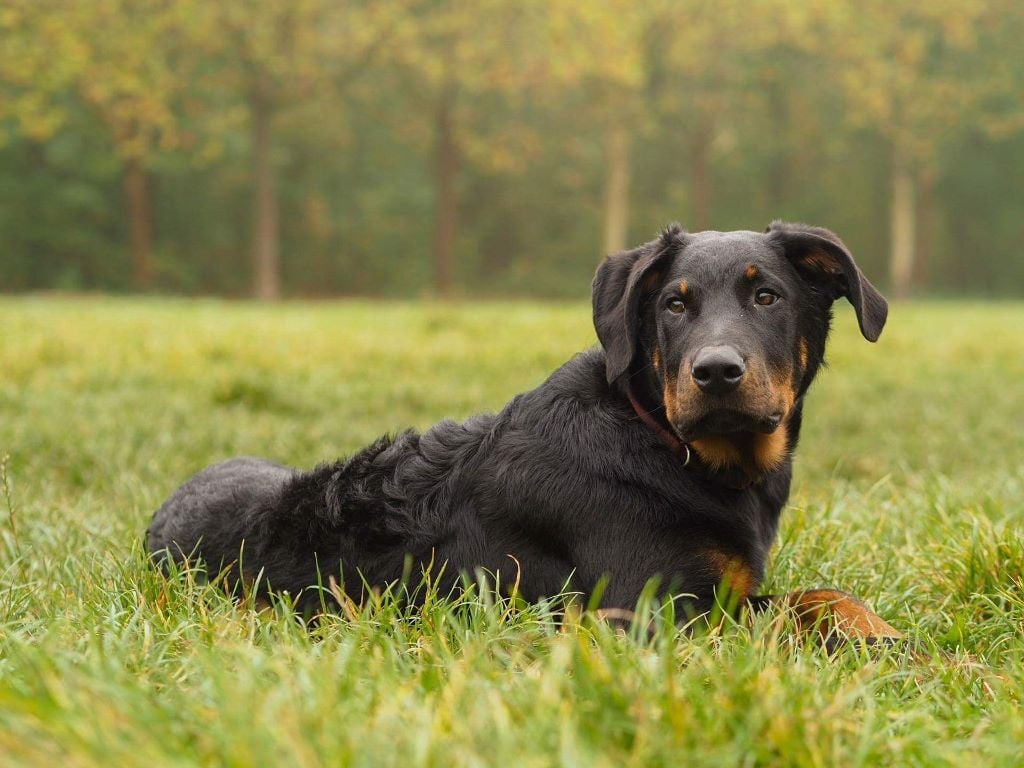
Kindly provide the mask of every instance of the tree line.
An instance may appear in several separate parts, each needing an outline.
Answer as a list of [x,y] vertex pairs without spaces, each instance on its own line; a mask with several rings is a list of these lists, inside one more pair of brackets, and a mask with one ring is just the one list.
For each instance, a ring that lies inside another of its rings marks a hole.
[[0,20],[0,288],[165,291],[277,297],[284,295],[581,295],[598,256],[643,240],[674,219],[693,230],[761,227],[777,217],[812,221],[839,230],[878,280],[900,297],[915,291],[1009,293],[1024,291],[1022,196],[1014,169],[1024,168],[1024,7],[1016,0],[810,0],[587,0],[291,0],[266,4],[252,0],[6,0]]

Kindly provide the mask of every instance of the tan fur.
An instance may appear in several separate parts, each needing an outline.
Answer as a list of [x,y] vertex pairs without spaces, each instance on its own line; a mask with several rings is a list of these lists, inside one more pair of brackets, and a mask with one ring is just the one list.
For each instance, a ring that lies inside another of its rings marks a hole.
[[755,466],[762,472],[770,472],[780,467],[786,458],[789,446],[788,424],[782,423],[776,430],[769,434],[755,433],[753,443],[753,458]]
[[855,597],[838,591],[830,590],[814,590],[787,595],[786,600],[793,609],[801,629],[807,631],[817,627],[823,637],[836,630],[848,635],[864,638],[903,638],[902,634]]
[[757,277],[759,273],[757,268],[755,264],[751,264],[745,269],[744,275],[747,280],[753,281]]
[[660,352],[659,348],[655,348],[652,355],[652,364],[655,370],[660,370],[661,365]]
[[807,340],[805,338],[801,338],[799,344],[799,357],[802,370],[806,371],[808,366],[809,354],[809,348]]
[[672,369],[666,370],[663,397],[666,412],[666,416],[670,424],[676,423],[679,408],[678,399],[677,375]]
[[783,405],[783,421],[786,420],[795,402],[796,393],[794,387],[794,383],[793,372],[788,370],[771,377],[774,392],[782,399]]
[[[778,468],[785,461],[789,448],[788,418],[795,401],[792,371],[771,375],[763,367],[759,370],[752,366],[738,392],[739,397],[752,411],[766,413],[780,410],[784,416],[777,430],[767,434],[754,432],[723,436],[708,435],[690,440],[690,444],[704,463],[716,470],[741,465],[752,480]],[[667,416],[672,423],[681,410],[700,408],[701,394],[690,376],[689,382],[681,394],[666,382],[665,399]]]
[[783,407],[783,418],[778,428],[769,434],[755,433],[753,441],[753,461],[757,469],[765,473],[777,469],[785,460],[789,447],[788,418],[795,401],[795,392],[793,386],[793,377],[791,372],[772,377],[772,387],[775,394],[782,399]]
[[713,469],[720,469],[741,463],[742,455],[739,447],[731,440],[724,436],[709,435],[703,438],[692,440],[690,444],[698,454],[702,461]]
[[[756,413],[765,413],[781,411],[785,417],[792,407],[795,397],[793,389],[793,372],[788,370],[778,373],[772,373],[762,364],[751,361],[748,366],[747,373],[738,389],[732,396],[736,403],[742,403],[745,408]],[[705,398],[688,370],[681,372],[686,382],[676,396],[679,411],[699,413]]]
[[718,470],[733,466],[742,466],[753,479],[779,468],[785,460],[789,447],[789,438],[788,425],[784,423],[771,433],[743,433],[735,435],[710,435],[692,440],[690,444],[704,463],[714,470]]
[[681,296],[685,297],[690,289],[686,280],[682,280],[679,284],[679,291]]
[[829,274],[837,274],[840,270],[834,258],[823,251],[812,251],[800,257],[800,262],[802,266],[823,271]]
[[708,555],[713,571],[717,574],[719,583],[729,591],[731,597],[740,601],[745,601],[754,591],[757,587],[759,582],[748,563],[738,556],[729,554],[719,550],[709,550]]

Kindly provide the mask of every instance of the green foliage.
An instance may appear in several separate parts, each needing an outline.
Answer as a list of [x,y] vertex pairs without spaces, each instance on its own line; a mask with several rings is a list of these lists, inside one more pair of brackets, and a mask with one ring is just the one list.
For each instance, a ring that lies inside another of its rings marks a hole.
[[0,574],[0,763],[16,765],[639,765],[1018,765],[1023,732],[1024,531],[1020,513],[1024,437],[1014,417],[1024,411],[1022,305],[939,302],[899,305],[877,346],[861,340],[848,307],[839,307],[830,365],[811,391],[795,486],[765,587],[771,591],[833,585],[860,594],[918,648],[849,649],[831,658],[818,648],[797,646],[779,615],[694,638],[676,632],[666,614],[647,604],[658,630],[622,635],[585,612],[559,626],[550,607],[495,602],[475,592],[455,598],[432,594],[421,611],[403,612],[388,597],[303,629],[282,603],[258,613],[249,603],[238,607],[185,571],[166,581],[147,566],[139,541],[152,511],[181,480],[210,461],[236,454],[257,454],[304,466],[354,450],[381,433],[496,408],[594,340],[586,305],[378,303],[256,305],[218,302],[10,299],[0,302],[0,458]]
[[[144,7],[126,0],[10,0],[0,11],[0,240],[0,290],[59,288],[120,291],[133,286],[168,292],[239,295],[253,286],[249,248],[263,236],[280,240],[281,283],[286,294],[416,296],[432,291],[444,248],[434,243],[439,210],[458,210],[452,252],[456,289],[464,294],[579,296],[602,249],[617,241],[640,242],[673,219],[693,228],[759,228],[775,217],[813,221],[841,232],[883,285],[890,257],[890,197],[896,172],[918,192],[900,208],[901,226],[912,227],[909,287],[940,292],[1016,294],[1024,287],[1018,191],[1006,169],[1022,165],[1024,71],[1018,49],[1024,29],[1024,9],[1014,0],[795,3],[790,0],[620,2],[300,0],[279,3],[168,1]],[[265,208],[251,208],[257,167],[264,169]],[[454,185],[441,181],[440,145],[448,146]],[[260,151],[253,134],[258,114],[266,121],[267,146]],[[280,231],[253,226],[279,209]],[[123,188],[134,171],[134,194]]]

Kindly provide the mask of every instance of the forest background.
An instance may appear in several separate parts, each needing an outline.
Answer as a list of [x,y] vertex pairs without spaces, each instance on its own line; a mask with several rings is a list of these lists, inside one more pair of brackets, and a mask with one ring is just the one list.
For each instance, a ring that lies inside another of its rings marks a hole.
[[692,229],[760,229],[776,217],[828,226],[843,235],[867,273],[896,298],[913,294],[1024,295],[1024,226],[1020,188],[1024,157],[1024,5],[1016,0],[936,0],[926,3],[880,0],[652,0],[638,4],[621,0],[293,0],[271,3],[246,0],[4,0],[0,19],[0,291],[142,292],[246,297],[395,296],[583,297],[601,255],[648,239],[669,221]]

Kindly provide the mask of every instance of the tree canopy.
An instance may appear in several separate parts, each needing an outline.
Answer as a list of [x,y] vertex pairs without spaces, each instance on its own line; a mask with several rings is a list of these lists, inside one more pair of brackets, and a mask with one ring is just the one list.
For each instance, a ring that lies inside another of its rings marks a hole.
[[600,255],[646,239],[671,220],[691,229],[760,228],[776,217],[810,221],[840,231],[874,278],[900,296],[915,292],[1024,293],[1024,202],[1013,169],[1024,165],[1024,6],[1013,0],[867,1],[679,0],[569,2],[565,0],[290,0],[282,2],[171,0],[8,0],[0,18],[0,289],[140,290],[275,298],[282,295],[582,295]]

